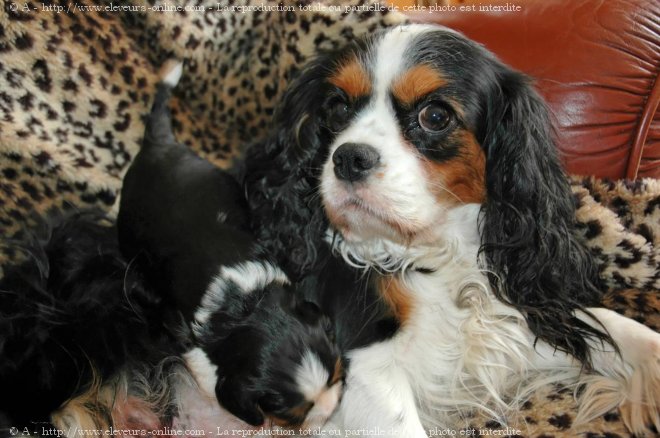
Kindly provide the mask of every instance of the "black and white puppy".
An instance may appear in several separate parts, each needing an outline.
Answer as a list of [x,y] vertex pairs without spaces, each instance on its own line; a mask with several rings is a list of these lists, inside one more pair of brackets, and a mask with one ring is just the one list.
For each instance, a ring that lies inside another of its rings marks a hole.
[[332,413],[339,400],[342,385],[343,369],[340,353],[333,339],[333,326],[316,305],[298,298],[284,273],[263,256],[249,231],[249,220],[243,191],[233,177],[192,153],[187,147],[177,142],[173,134],[168,104],[171,88],[176,84],[181,73],[181,64],[165,65],[164,81],[159,85],[147,126],[142,148],[129,169],[124,180],[118,219],[120,245],[125,255],[134,259],[137,267],[144,272],[151,285],[182,311],[192,330],[196,347],[184,355],[188,365],[203,390],[214,395],[226,409],[251,425],[261,425],[267,419],[280,426],[299,426],[307,419],[306,425],[321,423]]
[[[595,264],[578,236],[573,199],[557,153],[545,105],[524,76],[501,63],[492,53],[453,30],[429,25],[409,25],[390,29],[309,63],[291,85],[277,113],[274,136],[248,152],[245,181],[256,232],[290,275],[302,278],[322,272],[328,245],[333,245],[347,264],[365,270],[374,281],[380,298],[397,318],[398,328],[388,340],[352,349],[343,401],[331,423],[340,429],[380,429],[392,437],[425,437],[429,431],[465,426],[464,419],[477,409],[504,423],[538,384],[559,382],[581,388],[579,422],[618,407],[629,429],[642,436],[650,423],[660,429],[660,335],[636,322],[598,306],[601,296]],[[332,315],[337,325],[343,324],[341,311]]]

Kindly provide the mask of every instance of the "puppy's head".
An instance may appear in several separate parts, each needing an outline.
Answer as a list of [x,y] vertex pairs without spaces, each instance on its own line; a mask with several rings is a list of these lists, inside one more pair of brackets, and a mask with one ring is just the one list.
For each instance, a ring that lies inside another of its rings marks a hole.
[[213,335],[213,321],[205,338],[204,352],[198,351],[187,363],[199,382],[211,382],[202,384],[209,393],[213,392],[220,403],[229,411],[244,421],[254,426],[271,423],[282,427],[310,427],[323,424],[339,404],[344,376],[342,357],[334,340],[334,329],[329,319],[314,304],[295,300],[292,290],[271,283],[261,294],[255,293],[253,302],[244,304],[247,313],[235,321],[224,335]]
[[589,359],[584,336],[603,336],[572,317],[572,309],[598,301],[597,276],[591,259],[575,236],[573,197],[559,161],[545,105],[524,76],[510,69],[484,48],[450,29],[424,25],[412,25],[388,30],[308,67],[289,91],[281,112],[297,119],[288,121],[291,130],[288,158],[300,158],[307,175],[288,175],[293,180],[310,179],[309,187],[320,186],[321,201],[329,222],[350,248],[430,247],[471,225],[479,237],[482,254],[495,294],[523,311],[532,330],[542,338],[582,359]]
[[313,427],[323,425],[338,405],[343,384],[344,370],[339,350],[334,341],[334,329],[329,318],[323,314],[315,304],[308,302],[291,303],[285,306],[287,313],[272,329],[273,338],[277,348],[270,353],[270,363],[263,379],[264,392],[259,401],[259,405],[263,412],[276,424],[283,427]]

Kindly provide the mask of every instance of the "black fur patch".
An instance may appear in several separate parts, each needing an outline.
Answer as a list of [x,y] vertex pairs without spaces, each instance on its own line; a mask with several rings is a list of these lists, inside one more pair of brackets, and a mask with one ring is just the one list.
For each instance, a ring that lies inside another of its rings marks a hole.
[[15,249],[28,258],[20,265],[6,267],[6,274],[0,284],[0,391],[7,396],[0,397],[0,410],[10,417],[13,426],[31,426],[34,421],[48,422],[50,413],[70,397],[85,390],[94,375],[102,380],[112,375],[121,367],[135,360],[154,365],[167,356],[177,354],[179,344],[172,327],[168,327],[168,314],[159,297],[145,287],[140,275],[131,270],[119,252],[115,227],[98,213],[76,213],[35,219],[38,225],[26,239],[11,243]]

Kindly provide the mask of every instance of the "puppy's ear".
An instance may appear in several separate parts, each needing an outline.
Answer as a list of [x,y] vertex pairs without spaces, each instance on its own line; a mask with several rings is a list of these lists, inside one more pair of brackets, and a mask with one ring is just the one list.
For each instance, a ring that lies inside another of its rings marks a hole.
[[263,424],[265,420],[262,410],[258,407],[258,400],[262,395],[258,392],[249,390],[249,384],[238,379],[226,377],[222,379],[219,379],[216,385],[216,396],[220,404],[231,413],[252,426],[259,426]]
[[589,365],[589,352],[585,337],[605,339],[609,337],[573,317],[574,310],[599,303],[601,292],[597,289],[598,277],[594,263],[583,244],[576,238],[575,219],[575,201],[560,162],[547,109],[541,98],[529,84],[526,77],[499,64],[495,69],[496,80],[484,99],[482,125],[478,129],[478,137],[487,156],[486,172],[487,200],[483,208],[483,238],[481,251],[487,264],[491,284],[496,295],[521,310],[534,334]]
[[322,106],[328,87],[326,80],[328,59],[322,58],[308,64],[288,88],[275,115],[273,132],[266,141],[253,145],[246,153],[244,183],[252,214],[252,224],[259,240],[263,243],[293,281],[313,265],[317,257],[317,246],[321,241],[327,225],[317,192],[319,179],[329,140],[321,125],[322,115]]

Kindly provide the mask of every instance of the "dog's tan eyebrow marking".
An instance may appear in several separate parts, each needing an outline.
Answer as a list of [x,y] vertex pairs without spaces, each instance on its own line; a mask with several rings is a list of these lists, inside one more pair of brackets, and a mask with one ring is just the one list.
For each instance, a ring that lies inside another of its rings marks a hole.
[[410,105],[426,95],[449,83],[439,71],[428,65],[421,64],[411,68],[398,77],[394,82],[391,89],[394,96],[399,102],[405,105]]
[[371,79],[357,58],[353,57],[340,64],[333,75],[329,77],[329,82],[340,88],[350,97],[355,98],[369,95],[372,88]]

